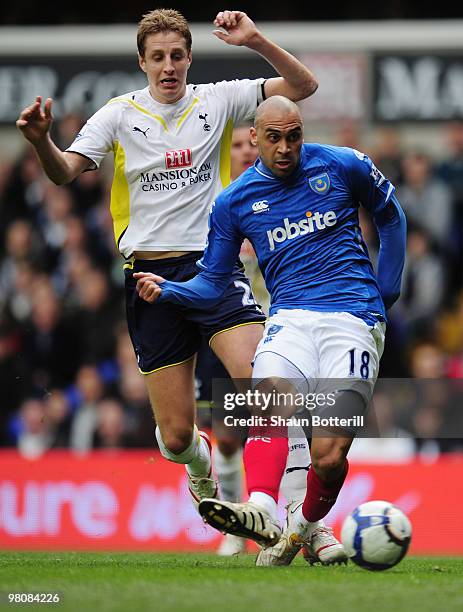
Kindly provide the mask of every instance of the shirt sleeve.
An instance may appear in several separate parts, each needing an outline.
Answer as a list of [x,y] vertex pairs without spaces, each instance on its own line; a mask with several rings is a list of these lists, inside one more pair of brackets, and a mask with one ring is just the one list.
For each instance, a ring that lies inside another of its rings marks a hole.
[[253,80],[248,79],[225,81],[219,82],[215,84],[215,90],[217,94],[223,96],[227,102],[230,116],[235,124],[248,120],[253,119],[258,105],[263,101],[264,97],[263,86],[265,79],[262,78]]
[[73,143],[68,147],[67,151],[77,153],[86,157],[93,161],[97,168],[105,156],[113,149],[114,143],[117,137],[117,130],[122,104],[115,101],[107,104],[95,113],[82,128],[76,137]]
[[386,308],[390,308],[400,295],[401,281],[406,251],[406,220],[402,209],[395,196],[395,188],[391,183],[374,164],[368,156],[354,149],[344,148],[343,163],[348,183],[350,184],[354,201],[364,206],[372,216],[378,232],[380,244],[377,269],[377,278],[381,296]]
[[354,199],[361,204],[372,214],[378,212],[385,207],[390,200],[395,191],[395,187],[391,183],[374,164],[368,156],[354,149],[350,149],[346,148],[343,158],[348,182],[350,183]]
[[199,274],[189,281],[182,283],[167,281],[161,284],[162,293],[157,300],[161,302],[169,302],[185,306],[199,308],[211,307],[220,300],[226,289],[235,264],[238,258],[242,241],[242,238],[231,222],[229,204],[225,195],[221,194],[215,203],[213,203],[209,217],[209,231],[205,251],[202,258],[197,264],[200,269]]
[[374,213],[373,218],[378,231],[380,246],[378,258],[377,273],[378,286],[386,309],[390,308],[400,296],[401,282],[405,259],[406,249],[406,221],[405,214],[396,198],[393,194],[387,205],[378,212]]

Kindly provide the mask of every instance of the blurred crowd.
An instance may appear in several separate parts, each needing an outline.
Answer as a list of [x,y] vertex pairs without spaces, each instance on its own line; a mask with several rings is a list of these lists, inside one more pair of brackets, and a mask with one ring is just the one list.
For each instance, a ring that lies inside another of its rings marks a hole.
[[[0,446],[16,446],[25,456],[34,457],[51,448],[66,447],[83,453],[93,448],[154,447],[154,424],[142,376],[139,372],[127,332],[124,312],[123,263],[114,243],[109,204],[111,176],[110,168],[85,173],[68,186],[58,187],[46,179],[32,150],[27,148],[16,162],[0,162],[0,378],[3,405],[0,414]],[[363,147],[357,126],[348,123],[340,127],[335,144],[350,146],[368,153],[381,171],[396,185],[398,198],[408,217],[408,252],[401,299],[390,312],[386,347],[380,376],[389,378],[452,379],[463,378],[463,123],[445,125],[448,157],[434,160],[426,150],[408,150],[402,145],[399,132],[391,128],[380,130],[375,147]],[[421,437],[433,440],[435,453],[463,449],[461,440],[444,438],[443,419],[438,417],[439,403],[436,399],[434,408],[424,401],[408,431],[415,451],[423,447]],[[54,138],[62,149],[69,145],[83,120],[72,114],[55,126]],[[377,258],[377,235],[367,215],[362,215],[362,230],[373,261]],[[253,274],[256,267],[250,252],[246,252],[247,268]],[[257,292],[265,303],[265,295],[256,276]]]

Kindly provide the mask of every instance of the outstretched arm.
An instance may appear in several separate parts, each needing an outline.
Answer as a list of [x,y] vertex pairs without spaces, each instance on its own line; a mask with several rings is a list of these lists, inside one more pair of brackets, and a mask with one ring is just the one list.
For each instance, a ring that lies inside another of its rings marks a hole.
[[161,301],[166,301],[185,306],[197,308],[205,308],[213,306],[219,301],[226,290],[235,264],[238,260],[242,239],[231,223],[228,206],[221,195],[222,200],[213,205],[209,220],[210,226],[207,243],[204,255],[197,265],[200,269],[199,274],[189,281],[183,282],[176,282],[168,281],[159,276],[149,273],[138,272],[133,275],[137,282],[137,290],[140,297],[148,302]]
[[378,231],[380,243],[377,271],[377,277],[381,295],[386,309],[390,308],[397,300],[400,295],[401,281],[405,258],[406,248],[406,219],[403,210],[393,194],[388,203],[381,211],[374,214],[374,221]]
[[226,10],[218,13],[214,21],[215,26],[224,30],[215,30],[213,34],[228,44],[235,46],[245,46],[255,51],[264,57],[275,69],[279,73],[280,77],[268,79],[265,84],[265,96],[282,95],[294,101],[300,100],[311,96],[317,89],[318,83],[312,72],[292,55],[268,39],[259,31],[254,23],[244,12]]
[[60,185],[70,182],[91,165],[91,160],[75,153],[61,151],[51,139],[49,132],[53,120],[52,111],[52,98],[47,98],[42,111],[42,96],[37,96],[35,102],[22,111],[16,123],[17,128],[21,131],[23,135],[33,146],[44,170],[48,177],[56,184]]
[[[231,272],[229,273],[215,274],[207,270],[203,270],[191,280],[184,282],[178,282],[168,281],[161,277],[152,273],[137,272],[132,275],[137,281],[137,291],[140,297],[146,301],[152,303],[156,301],[163,302],[169,302],[184,306],[196,308],[204,308],[213,307],[221,298],[227,288]],[[237,256],[233,260],[232,267],[236,260]]]

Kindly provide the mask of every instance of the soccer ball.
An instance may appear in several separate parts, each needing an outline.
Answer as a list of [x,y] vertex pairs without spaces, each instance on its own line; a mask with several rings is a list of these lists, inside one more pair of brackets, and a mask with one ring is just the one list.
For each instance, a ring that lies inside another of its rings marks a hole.
[[409,520],[401,510],[389,502],[383,501],[371,501],[360,505],[346,518],[342,526],[341,537],[343,545],[349,558],[359,566],[372,571],[384,570],[394,566],[402,560],[408,549],[411,539],[412,528]]

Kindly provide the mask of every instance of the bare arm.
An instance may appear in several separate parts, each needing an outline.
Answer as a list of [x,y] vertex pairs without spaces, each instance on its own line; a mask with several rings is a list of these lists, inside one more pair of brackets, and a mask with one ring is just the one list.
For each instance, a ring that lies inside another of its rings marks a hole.
[[257,28],[252,20],[243,12],[226,10],[218,14],[214,22],[215,26],[223,28],[227,33],[216,29],[213,34],[228,44],[236,46],[245,46],[259,53],[273,66],[280,75],[280,77],[268,79],[265,84],[265,92],[267,97],[275,95],[282,95],[294,101],[300,100],[310,96],[317,90],[318,83],[313,73],[292,55],[265,37]]
[[52,98],[47,98],[42,111],[42,99],[39,95],[33,104],[22,111],[17,121],[16,125],[23,135],[33,146],[47,176],[56,184],[60,185],[70,182],[93,164],[90,160],[75,153],[61,151],[51,139],[49,132],[53,119],[51,111],[52,105]]

